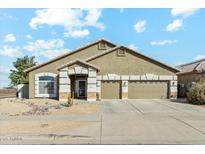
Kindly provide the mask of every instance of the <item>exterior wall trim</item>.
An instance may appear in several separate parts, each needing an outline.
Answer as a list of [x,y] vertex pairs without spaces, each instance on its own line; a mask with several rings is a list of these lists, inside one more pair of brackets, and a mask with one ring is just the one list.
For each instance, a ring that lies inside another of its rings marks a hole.
[[99,75],[97,76],[97,80],[103,80],[101,81],[112,80],[126,80],[130,81],[129,80],[133,81],[140,80],[146,80],[151,81],[153,80],[164,81],[177,80],[177,76],[175,75],[176,76],[172,75],[160,75],[150,74],[148,73],[144,75],[119,75],[115,74]]
[[177,99],[177,76],[175,75],[157,75],[148,73],[144,75],[119,75],[115,74],[99,75],[95,78],[97,78],[97,92],[99,96],[99,99],[101,99],[101,93],[100,88],[101,90],[101,81],[114,81],[116,80],[121,81],[121,97],[122,95],[121,99],[128,99],[128,87],[129,81],[163,81],[168,82],[168,91],[169,93],[168,98],[173,99]]

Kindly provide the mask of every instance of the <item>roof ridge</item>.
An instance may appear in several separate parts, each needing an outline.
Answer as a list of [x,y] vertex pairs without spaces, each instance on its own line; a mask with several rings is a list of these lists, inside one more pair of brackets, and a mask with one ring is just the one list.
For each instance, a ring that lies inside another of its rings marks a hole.
[[125,46],[121,46],[135,52],[136,53],[149,59],[151,59],[151,60],[156,62],[160,64],[175,70],[177,71],[181,71],[177,68],[173,67],[168,64],[162,62],[158,60],[154,60],[156,59],[150,57],[146,55],[141,53],[139,50],[135,50]]
[[26,69],[25,68],[24,72],[27,72],[34,69],[47,64],[53,61],[63,58],[63,57],[74,53],[78,51],[88,47],[97,43],[101,41],[105,41],[115,46],[117,45],[113,43],[112,42],[107,40],[103,38],[104,39],[99,39],[91,43],[86,43],[88,44],[82,45],[82,46],[71,51],[67,53],[65,53],[61,55],[49,60],[45,62],[34,66]]
[[92,56],[84,60],[86,61],[86,62],[91,60],[92,59],[93,59],[100,56],[110,52],[111,51],[112,51],[122,46],[115,46],[115,47],[108,49],[98,54]]
[[178,67],[182,67],[188,65],[194,64],[195,63],[199,63],[203,61],[205,61],[205,58],[203,58],[198,60],[197,60],[187,63],[176,66]]
[[123,45],[119,45],[119,46],[114,47],[103,52],[99,54],[93,56],[85,60],[88,61],[89,61],[98,57],[105,54],[110,52],[116,49],[124,47],[122,48],[124,48],[134,52],[135,53],[139,55],[149,59],[160,64],[172,69],[174,69],[176,71],[181,71],[178,69],[173,67],[168,65],[168,64],[163,63],[148,56],[143,54],[138,51],[131,49]]
[[77,62],[79,62],[85,64],[94,68],[98,70],[99,70],[99,68],[95,66],[94,65],[87,62],[83,60],[79,59],[75,59],[75,60],[69,62],[65,64],[58,67],[57,70],[61,69],[68,66],[76,63]]

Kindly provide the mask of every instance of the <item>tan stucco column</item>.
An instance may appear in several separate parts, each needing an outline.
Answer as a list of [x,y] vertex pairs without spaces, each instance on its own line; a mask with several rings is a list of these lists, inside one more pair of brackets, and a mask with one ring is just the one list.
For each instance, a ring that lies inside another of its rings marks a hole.
[[70,83],[71,85],[70,79],[68,75],[68,71],[67,68],[63,68],[65,69],[60,70],[59,75],[59,101],[61,101],[66,102],[68,99],[68,97],[71,97],[71,92]]
[[101,100],[101,80],[98,80],[97,83],[96,87],[97,85],[97,89],[96,100]]
[[122,99],[128,99],[128,81],[126,80],[122,80],[121,89],[122,90],[121,93]]
[[97,83],[97,79],[96,78],[97,74],[95,69],[89,68],[88,69],[87,87],[87,100],[90,101],[96,101],[97,89],[97,85],[96,87]]

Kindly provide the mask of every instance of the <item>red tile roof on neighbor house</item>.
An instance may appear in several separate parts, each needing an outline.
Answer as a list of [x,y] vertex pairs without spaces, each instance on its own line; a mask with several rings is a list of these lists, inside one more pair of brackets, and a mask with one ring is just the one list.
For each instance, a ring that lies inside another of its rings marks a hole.
[[202,59],[195,61],[185,64],[177,66],[177,67],[180,71],[180,72],[176,74],[183,74],[195,72],[197,73],[201,73],[205,72],[205,58],[203,59]]

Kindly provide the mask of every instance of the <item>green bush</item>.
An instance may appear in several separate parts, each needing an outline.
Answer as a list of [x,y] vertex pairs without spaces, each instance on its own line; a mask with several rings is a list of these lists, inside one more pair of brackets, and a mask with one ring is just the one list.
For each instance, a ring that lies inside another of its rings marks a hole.
[[204,78],[202,79],[198,82],[197,83],[193,83],[189,90],[188,89],[187,95],[187,99],[189,103],[200,105],[205,104],[205,80]]

